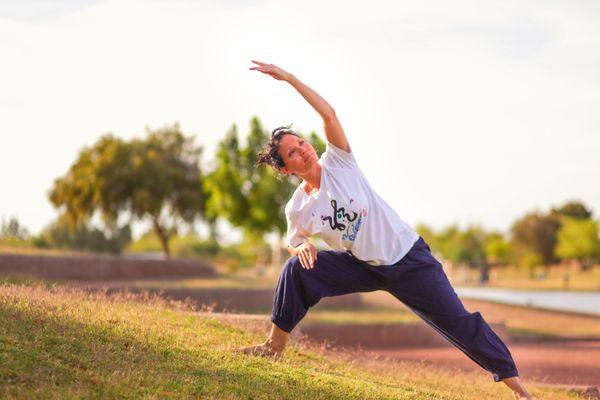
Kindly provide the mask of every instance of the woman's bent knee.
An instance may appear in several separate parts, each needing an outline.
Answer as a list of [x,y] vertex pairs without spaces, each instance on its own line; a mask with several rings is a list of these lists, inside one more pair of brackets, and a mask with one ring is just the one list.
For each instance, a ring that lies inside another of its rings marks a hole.
[[292,273],[300,271],[302,267],[300,260],[298,256],[294,256],[292,257],[291,257],[285,262],[282,273]]

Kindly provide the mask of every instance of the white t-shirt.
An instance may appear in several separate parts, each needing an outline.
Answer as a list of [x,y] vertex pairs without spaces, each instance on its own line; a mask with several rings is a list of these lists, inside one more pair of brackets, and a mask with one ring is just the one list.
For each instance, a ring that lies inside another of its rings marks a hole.
[[342,251],[349,250],[355,257],[372,265],[392,265],[406,255],[419,236],[372,188],[357,164],[353,152],[349,153],[328,142],[325,150],[318,161],[321,166],[321,177],[319,190],[309,195],[305,192],[304,183],[298,186],[284,209],[287,220],[287,237],[290,245],[296,247],[305,242],[314,234],[318,234],[332,249]]

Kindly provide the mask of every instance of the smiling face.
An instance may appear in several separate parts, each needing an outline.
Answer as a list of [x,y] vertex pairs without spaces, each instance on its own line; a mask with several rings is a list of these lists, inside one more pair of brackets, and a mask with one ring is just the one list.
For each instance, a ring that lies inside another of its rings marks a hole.
[[279,152],[283,161],[286,165],[281,168],[281,172],[285,174],[295,173],[297,175],[304,175],[314,167],[318,159],[316,152],[310,143],[299,137],[289,134],[284,134],[280,142]]

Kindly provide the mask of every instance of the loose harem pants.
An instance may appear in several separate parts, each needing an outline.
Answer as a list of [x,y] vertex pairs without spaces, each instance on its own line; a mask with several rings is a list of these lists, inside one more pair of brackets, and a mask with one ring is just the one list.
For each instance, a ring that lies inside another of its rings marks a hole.
[[291,332],[305,315],[310,307],[314,306],[321,298],[359,292],[368,292],[378,290],[386,290],[401,301],[450,342],[483,368],[492,373],[495,381],[519,375],[509,351],[503,342],[493,331],[479,312],[469,313],[464,307],[447,278],[441,265],[432,255],[429,247],[423,239],[419,238],[408,253],[397,263],[387,266],[373,266],[354,257],[350,252],[330,251],[319,251],[314,267],[308,270],[303,268],[297,255],[288,259],[281,273],[275,293],[271,321],[284,331]]

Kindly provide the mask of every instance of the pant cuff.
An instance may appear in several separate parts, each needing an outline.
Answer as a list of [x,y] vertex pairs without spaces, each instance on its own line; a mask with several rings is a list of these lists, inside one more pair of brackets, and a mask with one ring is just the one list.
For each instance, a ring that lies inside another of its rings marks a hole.
[[292,324],[274,315],[271,315],[271,322],[272,322],[278,327],[282,330],[288,333],[292,333],[291,332],[295,326]]
[[518,376],[518,371],[515,369],[513,370],[500,373],[493,373],[493,378],[495,382],[499,382],[505,379]]

